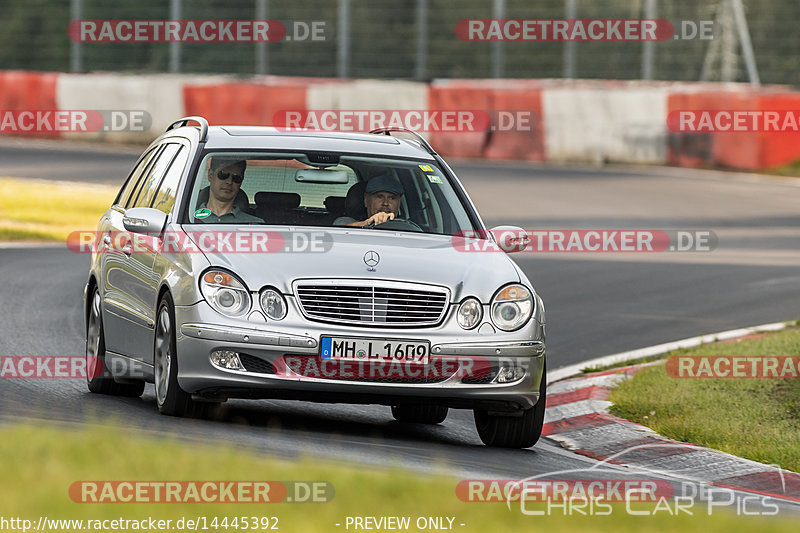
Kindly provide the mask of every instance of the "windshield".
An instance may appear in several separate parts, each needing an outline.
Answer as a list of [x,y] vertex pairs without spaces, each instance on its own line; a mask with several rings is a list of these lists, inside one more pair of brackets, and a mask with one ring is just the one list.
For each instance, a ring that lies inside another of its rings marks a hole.
[[325,164],[312,154],[278,154],[247,152],[220,152],[207,154],[201,162],[189,197],[188,222],[200,224],[243,224],[342,227],[346,226],[452,235],[473,229],[469,216],[443,170],[432,162],[328,154]]

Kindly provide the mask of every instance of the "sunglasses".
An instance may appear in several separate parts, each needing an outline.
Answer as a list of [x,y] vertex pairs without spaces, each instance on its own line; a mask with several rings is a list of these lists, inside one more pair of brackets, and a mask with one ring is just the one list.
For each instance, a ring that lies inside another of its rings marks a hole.
[[233,174],[229,172],[223,171],[217,171],[217,179],[224,181],[228,179],[229,177],[232,178],[233,182],[237,184],[241,184],[244,178],[242,174]]

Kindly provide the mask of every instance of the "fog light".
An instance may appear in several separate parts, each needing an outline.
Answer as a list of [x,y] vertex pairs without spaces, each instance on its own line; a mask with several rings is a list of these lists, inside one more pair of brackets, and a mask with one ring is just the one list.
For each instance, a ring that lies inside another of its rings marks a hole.
[[210,358],[211,362],[216,366],[224,369],[235,370],[245,370],[239,358],[239,354],[236,352],[224,350],[219,350],[211,353]]
[[504,363],[498,374],[497,381],[499,383],[507,383],[517,381],[521,379],[525,376],[525,368],[523,367],[508,363]]

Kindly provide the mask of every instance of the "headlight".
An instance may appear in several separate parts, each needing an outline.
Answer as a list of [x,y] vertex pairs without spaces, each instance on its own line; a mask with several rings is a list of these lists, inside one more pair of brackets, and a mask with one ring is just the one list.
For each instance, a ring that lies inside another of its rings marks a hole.
[[458,310],[457,319],[459,326],[468,330],[474,328],[480,321],[482,317],[482,304],[475,298],[470,297],[463,301]]
[[518,329],[526,323],[530,318],[534,309],[534,301],[531,292],[525,286],[514,284],[505,287],[496,294],[492,300],[491,307],[491,318],[493,323],[500,329],[506,331],[512,331]]
[[260,305],[268,317],[274,320],[281,320],[286,316],[287,310],[287,305],[285,299],[276,289],[270,288],[266,288],[260,292]]
[[251,300],[250,295],[243,283],[229,273],[219,270],[210,270],[201,277],[201,291],[206,301],[217,311],[226,316],[237,317],[244,315],[251,308]]

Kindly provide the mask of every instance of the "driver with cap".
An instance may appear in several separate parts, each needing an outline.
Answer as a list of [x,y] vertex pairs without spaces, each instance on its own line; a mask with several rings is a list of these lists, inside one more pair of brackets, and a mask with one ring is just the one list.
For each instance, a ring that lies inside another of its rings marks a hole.
[[361,222],[349,217],[342,217],[334,222],[336,224],[357,227],[363,227],[380,224],[396,218],[400,203],[400,198],[403,194],[403,188],[397,179],[387,174],[381,174],[370,179],[367,183],[364,196],[364,202],[367,212],[367,218]]

